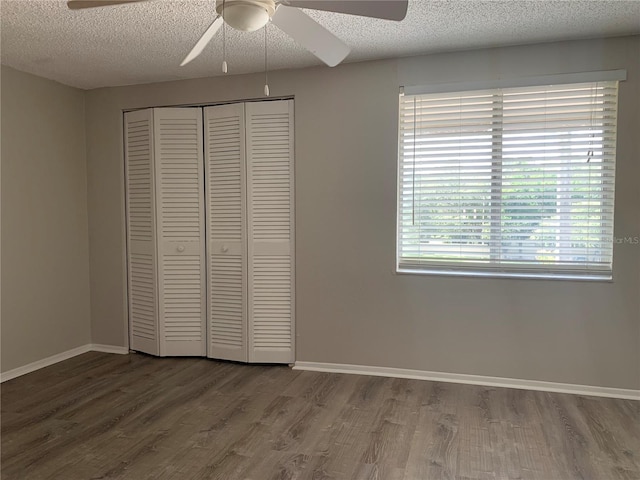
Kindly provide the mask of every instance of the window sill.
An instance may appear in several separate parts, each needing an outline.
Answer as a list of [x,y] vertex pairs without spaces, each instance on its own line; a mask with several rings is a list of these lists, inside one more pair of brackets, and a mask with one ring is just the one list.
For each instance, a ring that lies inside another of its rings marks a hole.
[[452,270],[428,269],[406,269],[396,268],[395,273],[402,275],[417,275],[440,276],[492,279],[512,279],[535,280],[555,280],[596,282],[613,283],[612,275],[584,275],[537,273],[496,272],[466,270],[462,271]]

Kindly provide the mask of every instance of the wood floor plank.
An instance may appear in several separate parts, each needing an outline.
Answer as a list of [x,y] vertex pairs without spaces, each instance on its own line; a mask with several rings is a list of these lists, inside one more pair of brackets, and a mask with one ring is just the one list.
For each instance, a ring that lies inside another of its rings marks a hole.
[[1,471],[4,480],[75,480],[98,479],[165,480],[219,479],[223,480],[346,479],[413,480],[581,479],[640,480],[640,402],[413,380],[295,371],[283,366],[247,365],[196,358],[157,358],[136,354],[123,356],[91,352],[2,384]]

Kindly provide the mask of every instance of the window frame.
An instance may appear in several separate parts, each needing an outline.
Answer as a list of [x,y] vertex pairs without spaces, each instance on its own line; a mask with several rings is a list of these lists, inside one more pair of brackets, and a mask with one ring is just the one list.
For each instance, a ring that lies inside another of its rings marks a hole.
[[[413,262],[406,258],[401,262],[402,194],[403,185],[402,171],[403,165],[402,113],[401,96],[398,103],[398,138],[396,218],[396,241],[395,274],[441,275],[459,277],[571,280],[613,282],[613,249],[615,242],[612,229],[611,248],[611,270],[595,270],[590,273],[587,266],[563,266],[559,269],[557,264],[530,263],[525,266],[521,264],[511,269],[504,263],[493,265],[488,262],[462,261],[457,265],[444,259],[440,260],[431,258],[426,261],[417,260]],[[405,94],[414,95],[437,93],[462,93],[480,90],[494,90],[518,87],[540,87],[557,85],[626,80],[626,70],[608,71],[507,79],[489,82],[470,82],[421,86],[417,85],[400,87],[400,96]],[[496,138],[492,138],[491,157],[492,184],[495,168],[502,169],[503,158],[496,162],[494,151]],[[490,215],[492,238],[495,218]],[[615,214],[615,205],[611,213],[612,222]],[[491,186],[491,196],[495,195],[493,185]],[[501,223],[503,214],[496,215]],[[616,95],[616,107],[620,100]],[[617,136],[617,124],[614,131]]]

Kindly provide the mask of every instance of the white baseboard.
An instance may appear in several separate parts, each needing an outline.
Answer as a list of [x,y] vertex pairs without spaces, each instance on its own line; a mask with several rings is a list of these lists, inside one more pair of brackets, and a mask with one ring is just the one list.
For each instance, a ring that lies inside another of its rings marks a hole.
[[[624,389],[529,380],[473,375],[424,371],[386,367],[310,362],[296,362],[293,368],[297,370],[302,370],[403,378],[509,388],[595,396],[636,400],[640,400],[640,390]],[[4,382],[90,351],[118,354],[129,354],[129,349],[125,347],[99,344],[87,344],[31,363],[0,374],[0,383]]]
[[31,363],[8,371],[0,373],[0,383],[4,382],[49,366],[71,358],[91,351],[120,354],[128,354],[129,350],[124,347],[107,345],[93,344],[87,344]]
[[26,374],[68,359],[91,351],[91,345],[87,344],[64,352],[59,353],[14,369],[4,372],[0,374],[0,383]]
[[474,375],[435,372],[395,368],[342,364],[307,362],[296,362],[293,369],[300,370],[391,377],[477,385],[552,392],[636,400],[640,400],[640,390],[624,389],[550,382]]
[[120,346],[107,345],[101,344],[91,344],[91,351],[101,352],[105,353],[122,354],[129,354],[129,348]]

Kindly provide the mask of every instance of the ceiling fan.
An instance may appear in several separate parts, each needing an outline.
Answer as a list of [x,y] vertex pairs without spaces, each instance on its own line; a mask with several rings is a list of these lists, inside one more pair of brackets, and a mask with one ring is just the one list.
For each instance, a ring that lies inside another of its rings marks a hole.
[[[330,67],[337,65],[349,54],[350,48],[342,41],[306,14],[300,8],[320,10],[383,19],[400,21],[406,16],[408,0],[218,0],[215,7],[216,17],[180,65],[186,65],[199,55],[224,23],[235,29],[243,31],[255,31],[265,26],[270,21]],[[139,2],[148,0],[70,0],[66,3],[71,10]]]

